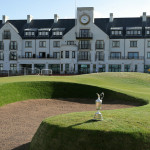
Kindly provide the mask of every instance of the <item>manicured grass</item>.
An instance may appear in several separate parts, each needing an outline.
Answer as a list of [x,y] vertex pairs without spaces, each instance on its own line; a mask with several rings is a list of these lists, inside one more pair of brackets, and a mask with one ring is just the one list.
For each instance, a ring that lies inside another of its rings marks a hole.
[[137,101],[141,104],[147,104],[143,106],[126,109],[102,111],[104,121],[100,122],[95,122],[91,121],[95,112],[88,112],[76,113],[61,115],[49,118],[43,121],[40,126],[33,138],[30,149],[33,150],[64,149],[69,150],[84,149],[88,150],[95,149],[110,150],[108,149],[121,150],[139,150],[149,150],[150,148],[150,76],[149,74],[135,73],[102,73],[98,74],[93,74],[76,76],[62,77],[27,76],[21,77],[0,78],[0,106],[13,102],[23,100],[41,98],[65,98],[69,97],[82,98],[92,98],[96,99],[95,93],[105,91],[105,96],[104,100],[106,103],[110,101],[114,101],[117,99],[121,103],[125,101],[129,101],[133,102]]

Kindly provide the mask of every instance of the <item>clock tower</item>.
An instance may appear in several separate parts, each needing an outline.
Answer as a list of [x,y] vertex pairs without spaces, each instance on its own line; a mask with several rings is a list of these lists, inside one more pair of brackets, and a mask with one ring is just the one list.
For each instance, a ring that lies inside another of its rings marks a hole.
[[77,10],[77,31],[78,31],[82,28],[90,28],[91,24],[93,24],[94,20],[93,14],[94,8],[92,7],[78,7]]

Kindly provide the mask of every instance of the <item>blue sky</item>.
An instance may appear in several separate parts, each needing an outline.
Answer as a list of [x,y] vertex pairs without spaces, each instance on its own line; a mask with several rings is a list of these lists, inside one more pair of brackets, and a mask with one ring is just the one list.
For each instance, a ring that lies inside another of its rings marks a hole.
[[[10,19],[26,19],[27,14],[31,14],[35,19],[52,19],[54,14],[56,13],[58,14],[60,18],[74,18],[75,16],[75,0],[0,0],[0,16],[5,15],[9,16]],[[137,17],[141,16],[143,12],[147,12],[147,15],[150,15],[150,0],[76,0],[76,6],[79,7],[94,7],[95,13],[95,17],[109,17],[109,13],[114,13],[114,17]]]

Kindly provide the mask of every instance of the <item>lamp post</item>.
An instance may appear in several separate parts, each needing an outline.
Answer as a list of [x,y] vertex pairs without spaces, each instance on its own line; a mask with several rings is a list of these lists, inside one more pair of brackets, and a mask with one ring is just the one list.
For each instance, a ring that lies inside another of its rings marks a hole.
[[98,99],[96,101],[96,108],[97,112],[95,113],[94,118],[96,120],[101,120],[102,122],[103,118],[102,115],[100,111],[100,110],[102,106],[102,101],[104,97],[104,93],[102,92],[101,94],[95,93],[98,95]]

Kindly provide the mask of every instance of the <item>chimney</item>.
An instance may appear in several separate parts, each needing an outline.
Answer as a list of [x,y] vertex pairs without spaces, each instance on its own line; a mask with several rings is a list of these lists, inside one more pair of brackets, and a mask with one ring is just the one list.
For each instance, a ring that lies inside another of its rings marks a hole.
[[5,24],[9,18],[8,16],[4,15],[2,17],[2,23]]
[[110,13],[110,15],[109,22],[113,22],[113,13]]
[[27,15],[27,22],[28,24],[31,23],[31,22],[33,18],[33,16],[29,15]]
[[60,17],[56,14],[54,14],[54,23],[57,23],[59,18]]
[[146,17],[146,12],[143,12],[142,21],[145,22],[146,22],[147,18]]

